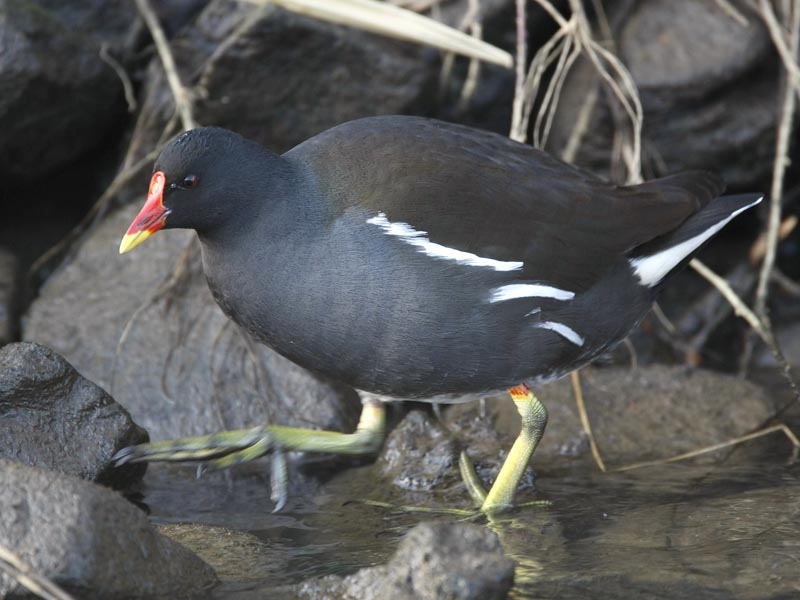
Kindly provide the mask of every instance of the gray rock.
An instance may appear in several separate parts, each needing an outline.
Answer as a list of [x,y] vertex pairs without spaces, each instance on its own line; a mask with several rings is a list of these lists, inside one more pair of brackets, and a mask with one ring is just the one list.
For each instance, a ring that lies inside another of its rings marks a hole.
[[[280,11],[261,21],[206,68],[201,76],[201,85],[210,92],[199,108],[198,117],[204,123],[219,124],[268,142],[277,151],[286,150],[313,135],[345,121],[372,114],[412,113],[421,110],[421,96],[434,84],[437,73],[434,63],[436,53],[419,45],[404,43]],[[220,10],[231,11],[228,1],[211,4],[198,21],[189,41],[196,44],[201,40],[205,43],[223,33],[218,25]]]
[[452,476],[457,469],[458,453],[457,445],[453,437],[431,418],[421,411],[412,410],[389,434],[375,466],[383,477],[401,489],[411,491],[430,490]]
[[[218,578],[223,582],[235,582],[239,585],[243,582],[264,583],[277,578],[291,570],[291,554],[284,545],[273,543],[249,532],[194,523],[190,524],[181,523],[162,525],[158,532],[191,550],[212,566]],[[280,597],[277,593],[272,597]]]
[[[192,232],[180,231],[161,232],[131,254],[118,256],[117,245],[139,207],[133,205],[112,215],[87,238],[72,259],[47,281],[29,312],[23,338],[48,345],[65,357],[83,374],[109,391],[156,440],[254,426],[268,422],[307,427],[316,426],[349,432],[354,428],[360,405],[354,393],[313,376],[260,344],[253,343],[221,313],[209,292],[201,268],[199,247]],[[162,284],[173,275],[172,283],[162,288]]]
[[764,60],[770,51],[770,40],[757,15],[745,9],[744,16],[749,19],[749,25],[743,25],[729,16],[714,1],[672,0],[645,3],[628,15],[620,32],[620,57],[633,76],[645,101],[655,108],[666,107],[705,97],[724,86],[735,83]]
[[128,469],[115,469],[110,459],[116,451],[126,446],[147,441],[147,433],[131,420],[130,415],[100,388],[83,377],[60,356],[48,348],[33,343],[13,343],[0,348],[0,456],[34,466],[49,469],[100,483],[117,486],[134,477],[140,477],[144,470],[141,465]]
[[[135,50],[135,41],[129,37],[137,30],[135,23],[138,15],[134,3],[121,3],[114,0],[76,0],[66,3],[59,0],[36,0],[35,4],[48,14],[67,30],[77,32],[90,38],[98,44],[107,43],[113,51],[124,56]],[[170,4],[166,2],[158,2],[157,10],[162,11],[162,4]]]
[[[99,143],[123,110],[122,87],[114,70],[99,57],[100,40],[85,23],[131,22],[131,7],[125,3],[109,2],[49,3],[68,6],[63,14],[28,0],[0,0],[0,37],[3,41],[3,51],[0,55],[0,130],[4,131],[0,143],[0,176],[22,179],[41,177],[58,167],[74,160]],[[89,19],[89,13],[101,12],[98,19]]]
[[506,598],[514,579],[514,562],[504,554],[497,534],[484,527],[470,524],[422,523],[412,529],[403,540],[393,558],[384,566],[365,568],[351,576],[343,578],[331,576],[297,586],[297,596],[308,600],[337,599],[381,600],[389,598],[393,600],[490,600]]
[[[0,544],[14,553],[38,573],[47,577],[76,597],[83,599],[153,599],[204,598],[216,579],[211,568],[184,547],[158,534],[143,513],[114,492],[78,479],[0,459]],[[27,597],[17,583],[4,574],[0,574],[0,596],[7,598]]]
[[[259,141],[275,151],[284,151],[323,130],[355,118],[377,114],[429,112],[434,107],[439,53],[423,46],[396,41],[277,9],[268,16],[246,25],[257,9],[253,5],[229,0],[212,0],[191,26],[182,30],[172,43],[178,67],[186,84],[201,90],[195,106],[195,117],[200,124],[224,126]],[[173,113],[173,101],[156,57],[148,70],[142,112],[134,134],[135,154],[142,155],[156,145],[164,125]]]
[[13,254],[0,247],[0,346],[14,340],[18,334],[19,326],[18,319],[17,300],[19,292],[18,287],[19,283],[17,261]]

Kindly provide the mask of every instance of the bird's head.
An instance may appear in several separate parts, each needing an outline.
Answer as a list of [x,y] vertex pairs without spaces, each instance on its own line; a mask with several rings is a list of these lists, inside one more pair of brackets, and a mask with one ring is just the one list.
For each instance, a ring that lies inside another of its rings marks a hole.
[[238,212],[243,212],[243,205],[254,201],[258,196],[258,178],[269,176],[270,168],[264,166],[264,161],[281,159],[256,143],[225,129],[213,127],[203,127],[181,133],[166,144],[155,163],[146,202],[127,230],[120,244],[120,253],[127,253],[162,228],[190,228],[202,233],[223,224]]

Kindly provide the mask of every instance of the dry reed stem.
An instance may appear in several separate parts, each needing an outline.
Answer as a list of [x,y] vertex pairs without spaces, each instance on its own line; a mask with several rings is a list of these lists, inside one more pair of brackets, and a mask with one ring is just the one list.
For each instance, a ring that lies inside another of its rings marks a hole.
[[[481,69],[481,61],[473,58],[469,63],[466,76],[456,106],[456,112],[461,112],[466,111],[478,85]],[[478,39],[482,39],[483,33],[483,26],[479,21],[475,20],[469,26],[470,34]],[[470,0],[471,4],[474,1],[477,6],[477,0]]]
[[[467,72],[455,108],[456,114],[466,111],[470,101],[473,97],[479,81],[481,70],[481,61],[475,58],[470,58]],[[483,40],[483,27],[479,18],[481,14],[480,0],[468,0],[468,7],[456,28],[460,31],[469,31],[470,35],[479,40]],[[439,96],[442,101],[449,82],[455,62],[456,54],[452,52],[446,52],[443,57],[439,80]],[[432,7],[431,18],[439,18],[438,3],[434,3]]]
[[513,68],[513,58],[508,52],[427,17],[389,3],[372,0],[246,0],[251,3],[262,5],[271,3],[298,14],[330,22],[357,28],[368,32],[435,47],[446,52],[450,51],[496,64],[506,68]]
[[0,570],[4,571],[22,586],[45,600],[74,600],[72,596],[48,578],[36,572],[27,564],[15,554],[6,548],[0,545]]
[[779,423],[759,430],[755,432],[734,438],[715,444],[700,448],[664,459],[638,462],[612,469],[612,472],[621,472],[628,471],[645,467],[656,466],[680,461],[689,459],[743,443],[761,437],[780,431],[784,434],[793,446],[793,453],[795,456],[800,448],[800,441],[791,429],[783,423]]
[[180,117],[183,130],[193,129],[197,126],[193,113],[191,93],[181,82],[173,55],[165,34],[148,0],[134,0],[138,10],[150,32],[164,69],[168,84],[172,93],[177,111]]
[[515,72],[515,88],[512,107],[511,127],[509,137],[514,140],[523,143],[527,138],[527,127],[522,125],[523,117],[523,108],[525,101],[524,89],[525,85],[525,66],[527,62],[526,0],[516,0],[516,49]]
[[[794,0],[791,4],[793,13],[787,16],[787,21],[791,20],[789,39],[784,41],[784,35],[778,28],[770,4],[765,0],[761,0],[760,6],[761,13],[768,26],[773,42],[781,55],[786,69],[787,81],[785,86],[775,151],[767,228],[766,249],[756,292],[755,312],[764,323],[769,325],[768,303],[768,288],[770,280],[770,274],[774,266],[780,231],[784,180],[786,168],[789,162],[790,138],[792,130],[795,107],[795,94],[800,88],[800,80],[793,77],[792,68],[797,69],[798,46],[800,41],[800,0]],[[787,57],[780,48],[785,44],[790,53]]]

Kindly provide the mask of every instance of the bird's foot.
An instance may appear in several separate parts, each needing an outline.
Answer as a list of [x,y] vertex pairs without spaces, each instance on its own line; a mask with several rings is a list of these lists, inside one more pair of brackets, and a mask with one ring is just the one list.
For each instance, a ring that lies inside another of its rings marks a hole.
[[378,450],[383,439],[385,428],[385,409],[381,403],[365,402],[356,432],[348,434],[330,431],[312,430],[274,425],[268,425],[247,429],[222,432],[204,436],[195,436],[125,447],[111,458],[119,466],[129,462],[200,462],[199,474],[208,469],[223,469],[254,460],[268,454],[272,454],[272,498],[278,511],[284,505],[288,494],[288,480],[285,451],[321,452],[352,455],[371,454]]
[[112,457],[117,467],[130,462],[199,462],[197,476],[208,470],[218,470],[251,461],[271,453],[272,457],[271,482],[271,498],[275,504],[274,512],[279,511],[285,504],[288,497],[288,473],[284,450],[268,426],[264,426],[243,430],[227,431],[205,436],[194,436],[137,445],[123,448]]
[[506,511],[514,506],[513,499],[517,488],[530,459],[542,436],[547,422],[547,412],[544,406],[527,386],[521,385],[511,388],[509,392],[521,417],[521,430],[488,493],[483,487],[473,465],[466,452],[462,452],[459,459],[459,466],[463,480],[471,497],[480,508],[480,511],[489,515]]
[[550,506],[551,502],[547,500],[539,500],[531,501],[520,504],[515,504],[511,502],[511,498],[504,502],[500,502],[494,501],[488,492],[484,488],[476,471],[473,463],[465,451],[462,451],[459,457],[459,469],[464,483],[470,496],[475,504],[480,507],[478,512],[489,516],[502,513],[514,508]]
[[193,436],[126,447],[117,452],[112,458],[118,466],[131,462],[202,462],[205,468],[220,469],[250,461],[265,455],[275,449],[275,440],[267,427],[257,427],[249,429],[226,431],[204,436]]

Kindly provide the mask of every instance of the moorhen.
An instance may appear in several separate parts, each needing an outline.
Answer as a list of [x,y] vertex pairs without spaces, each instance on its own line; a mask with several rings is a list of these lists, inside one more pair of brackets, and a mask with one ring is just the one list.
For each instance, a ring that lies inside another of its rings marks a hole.
[[[724,185],[712,172],[690,171],[627,187],[610,184],[538,150],[493,133],[424,118],[384,115],[348,122],[317,135],[280,156],[226,129],[207,127],[186,131],[168,142],[157,159],[146,203],[121,241],[120,253],[128,252],[161,228],[190,228],[198,232],[207,282],[222,310],[252,336],[302,366],[355,387],[364,404],[357,432],[350,434],[272,426],[135,446],[120,451],[117,461],[200,460],[220,468],[283,450],[366,453],[377,450],[384,434],[384,402],[408,399],[430,402],[456,402],[508,389],[522,417],[522,429],[489,493],[482,491],[464,454],[461,467],[471,493],[486,513],[510,506],[520,478],[544,430],[548,412],[528,388],[566,375],[624,338],[647,313],[664,282],[729,221],[761,200],[757,194],[720,197]],[[278,482],[278,502],[285,501],[285,482]]]

